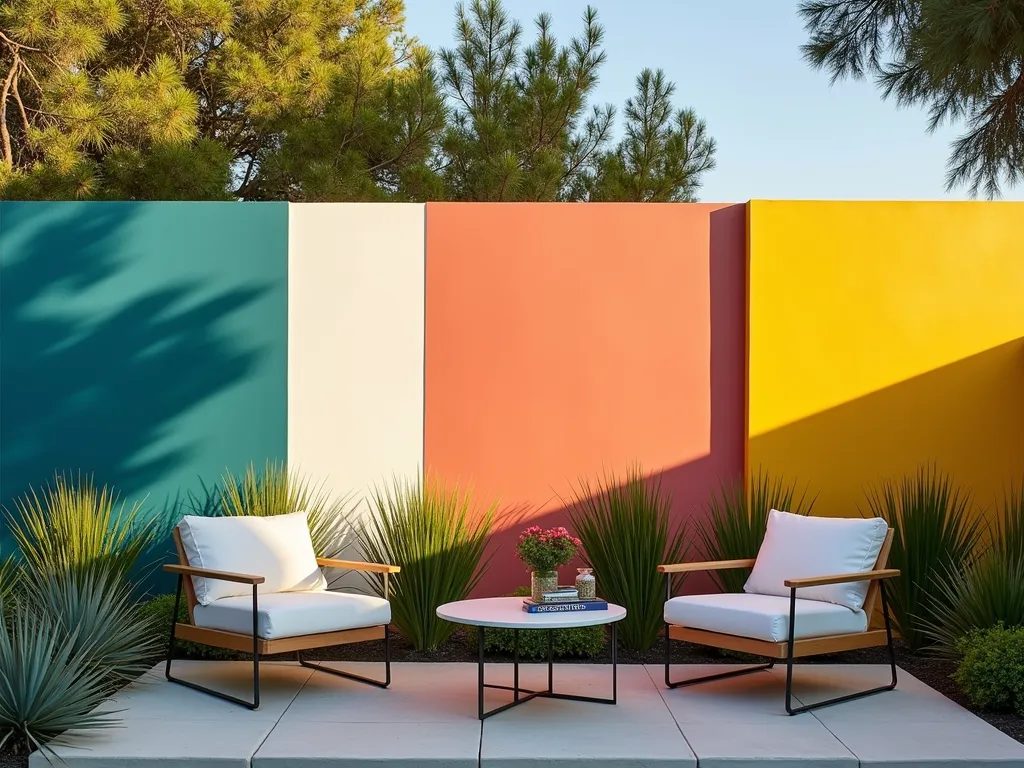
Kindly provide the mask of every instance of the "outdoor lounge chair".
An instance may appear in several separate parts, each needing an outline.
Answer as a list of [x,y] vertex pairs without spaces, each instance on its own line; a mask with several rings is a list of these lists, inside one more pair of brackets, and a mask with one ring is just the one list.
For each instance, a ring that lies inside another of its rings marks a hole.
[[[785,708],[792,715],[894,689],[897,682],[895,657],[884,580],[900,575],[898,570],[886,568],[893,532],[882,519],[833,519],[802,516],[771,510],[764,541],[755,559],[663,565],[658,570],[666,574],[665,633],[665,683],[670,689],[770,669],[778,659],[787,661]],[[793,663],[795,658],[887,645],[892,681],[883,686],[793,708],[792,703]],[[670,639],[767,657],[767,664],[675,682],[670,678]],[[672,597],[674,574],[735,568],[753,568],[742,593]],[[879,597],[885,629],[869,629],[870,618]]]
[[[262,655],[295,652],[302,666],[385,688],[391,681],[388,585],[388,575],[399,572],[399,567],[315,557],[305,512],[269,517],[233,517],[211,518],[186,516],[173,531],[180,564],[164,566],[164,570],[179,576],[165,669],[167,680],[257,710],[260,701],[259,664]],[[251,702],[170,675],[177,639],[253,654],[253,693]],[[304,650],[379,639],[385,640],[385,678],[377,680],[310,663],[301,658]],[[385,598],[328,591],[321,567],[382,573]],[[176,622],[184,589],[191,625]]]

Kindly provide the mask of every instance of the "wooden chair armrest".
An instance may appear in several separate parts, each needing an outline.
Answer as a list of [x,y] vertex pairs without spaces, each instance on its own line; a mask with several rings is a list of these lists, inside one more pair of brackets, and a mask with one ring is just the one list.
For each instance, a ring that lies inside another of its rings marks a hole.
[[658,571],[661,573],[676,573],[732,569],[753,567],[755,559],[751,558],[749,559],[744,559],[673,564],[658,565]]
[[163,570],[169,573],[221,580],[226,581],[254,585],[265,583],[265,577],[257,575],[234,573],[230,572],[196,568],[189,566],[177,564],[163,565]]
[[784,586],[791,588],[812,587],[859,581],[893,578],[900,575],[900,571],[896,569],[883,569],[858,573],[842,574],[784,580]]
[[317,557],[317,563],[322,567],[391,574],[400,573],[400,566],[381,564],[325,558]]

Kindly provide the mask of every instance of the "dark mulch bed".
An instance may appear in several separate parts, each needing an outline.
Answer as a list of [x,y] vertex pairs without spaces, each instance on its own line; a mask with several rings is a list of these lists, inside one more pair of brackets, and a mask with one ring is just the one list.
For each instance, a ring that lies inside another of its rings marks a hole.
[[[969,710],[1018,741],[1024,743],[1024,718],[1013,715],[979,711],[973,708],[951,679],[956,665],[951,661],[912,654],[897,640],[896,659],[900,668]],[[434,652],[417,652],[400,636],[392,635],[392,660],[396,662],[434,663],[441,662],[477,662],[476,634],[458,630],[446,644]],[[376,641],[334,647],[305,652],[303,656],[312,661],[384,661],[384,641]],[[742,658],[735,654],[727,655],[713,650],[673,641],[672,655],[673,663],[684,664],[735,663]],[[888,664],[888,657],[885,648],[874,648],[806,659],[800,663],[815,663]],[[620,648],[618,658],[619,664],[663,664],[664,648],[660,641],[648,652],[637,652]],[[27,768],[28,759],[0,749],[0,768]],[[560,658],[558,663],[611,663],[610,650],[607,646],[599,656],[588,658]],[[495,662],[512,661],[511,654],[488,653],[486,659]],[[294,655],[266,657],[270,659],[292,660]]]

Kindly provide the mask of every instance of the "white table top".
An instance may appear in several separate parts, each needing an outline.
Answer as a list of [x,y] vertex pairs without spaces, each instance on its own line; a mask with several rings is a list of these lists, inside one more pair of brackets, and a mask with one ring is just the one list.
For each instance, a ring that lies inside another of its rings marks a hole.
[[464,600],[445,604],[436,609],[436,613],[440,618],[456,623],[474,626],[517,629],[555,629],[602,625],[622,620],[626,615],[626,608],[609,603],[608,610],[567,612],[531,613],[523,611],[523,597],[499,597]]

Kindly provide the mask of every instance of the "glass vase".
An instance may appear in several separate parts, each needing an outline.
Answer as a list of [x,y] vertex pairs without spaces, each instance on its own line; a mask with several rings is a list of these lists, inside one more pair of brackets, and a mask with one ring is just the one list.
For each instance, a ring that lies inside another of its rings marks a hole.
[[558,586],[558,576],[557,571],[535,571],[531,571],[531,599],[537,603],[543,602],[543,594],[547,592],[552,592],[556,590]]
[[592,600],[596,599],[596,580],[593,574],[593,569],[589,568],[577,568],[578,574],[575,581],[575,585],[578,592],[578,596],[580,600]]

